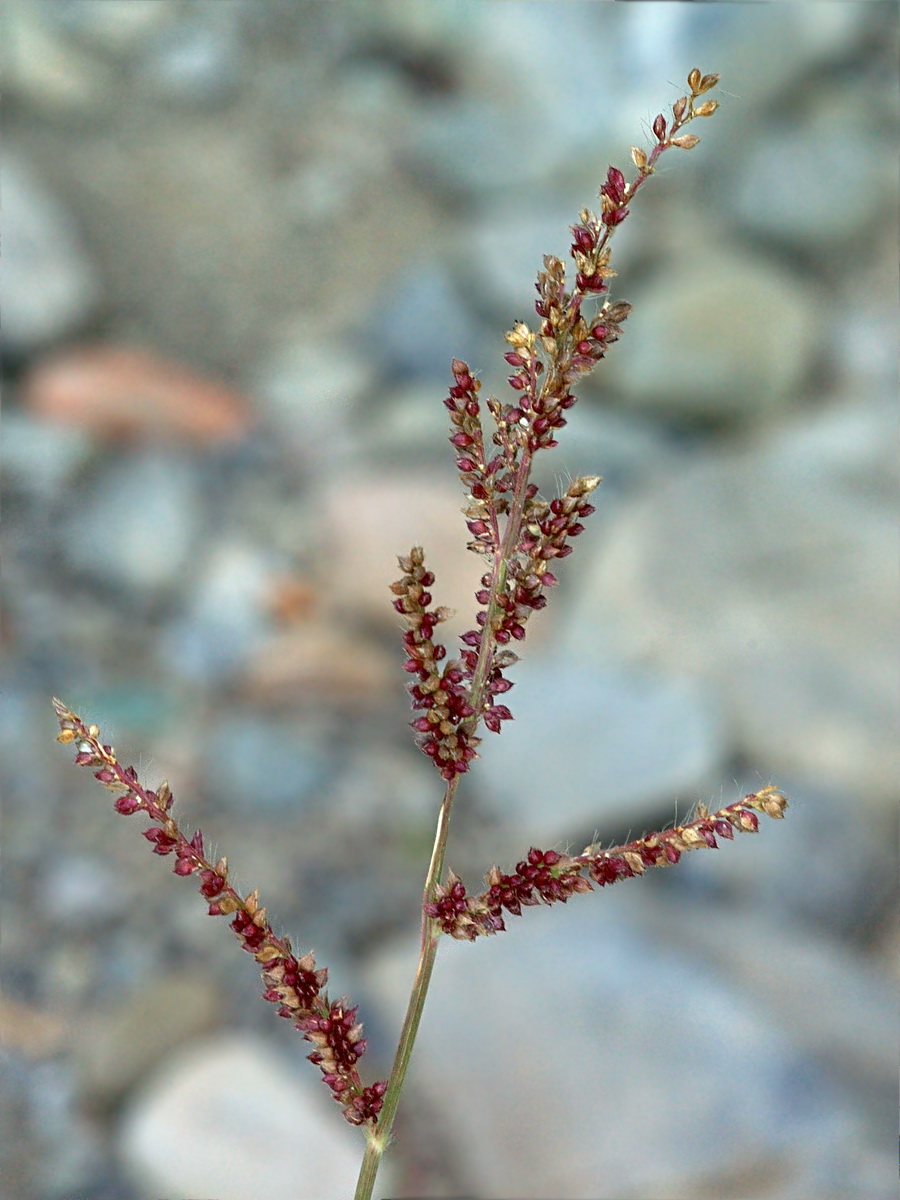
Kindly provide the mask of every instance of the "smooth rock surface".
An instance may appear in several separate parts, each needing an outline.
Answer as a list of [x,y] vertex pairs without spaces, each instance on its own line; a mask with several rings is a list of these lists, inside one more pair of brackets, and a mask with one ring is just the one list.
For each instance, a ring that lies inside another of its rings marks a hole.
[[888,404],[849,403],[824,409],[731,453],[699,457],[614,513],[591,566],[581,577],[565,644],[602,662],[612,646],[627,657],[707,680],[718,688],[737,748],[762,772],[795,771],[847,788],[864,803],[878,803],[895,794],[897,706],[896,668],[897,626],[893,561],[897,516],[892,484],[894,417]]
[[4,337],[7,353],[23,354],[35,351],[74,329],[94,312],[100,299],[101,289],[95,266],[87,254],[78,231],[64,205],[39,182],[27,162],[18,155],[7,151],[4,161],[3,182],[4,223],[6,231],[4,254]]
[[[597,1193],[598,1180],[608,1196],[722,1196],[742,1178],[740,1195],[792,1197],[834,1196],[853,1183],[842,1161],[853,1158],[861,1124],[849,1100],[835,1096],[810,1059],[795,1051],[768,1019],[766,1006],[653,932],[653,910],[638,902],[630,880],[619,892],[575,898],[564,911],[530,910],[505,933],[473,944],[454,943],[441,948],[408,1084],[423,1095],[456,1148],[473,1195],[580,1198]],[[381,1001],[398,1023],[412,965],[406,950],[384,955],[374,974]],[[837,1178],[837,1193],[825,1186]]]
[[[478,770],[487,807],[515,834],[522,854],[531,842],[545,848],[591,832],[607,823],[637,819],[680,796],[702,794],[711,786],[728,751],[727,733],[719,718],[713,696],[702,684],[614,667],[592,668],[577,658],[548,655],[529,661],[527,678],[507,696],[515,721],[505,724],[499,737],[485,733]],[[511,680],[524,673],[522,667],[508,672]]]
[[135,1096],[120,1128],[119,1145],[127,1165],[145,1196],[214,1197],[218,1200],[258,1200],[261,1194],[276,1200],[328,1200],[353,1193],[363,1146],[362,1136],[345,1124],[302,1058],[295,1058],[296,1073],[267,1045],[247,1036],[231,1036],[205,1042],[164,1060],[156,1077]]

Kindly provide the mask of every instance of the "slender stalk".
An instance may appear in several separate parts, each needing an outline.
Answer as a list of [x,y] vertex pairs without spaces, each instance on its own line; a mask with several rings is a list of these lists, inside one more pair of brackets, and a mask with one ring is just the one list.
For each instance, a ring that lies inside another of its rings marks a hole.
[[425,915],[424,906],[432,900],[442,871],[449,830],[450,811],[459,780],[458,776],[447,785],[439,814],[433,850],[424,886],[420,950],[419,960],[397,1049],[377,1125],[369,1134],[355,1193],[355,1200],[370,1200],[381,1159],[390,1142],[392,1126],[395,1118],[425,1003],[436,956],[440,930],[438,923]]
[[[441,932],[439,923],[425,914],[423,906],[433,901],[442,872],[448,836],[451,809],[459,780],[457,775],[447,786],[439,814],[432,855],[424,886],[420,955],[396,1054],[376,1127],[369,1134],[354,1200],[370,1200],[380,1162],[387,1148],[429,987]],[[496,553],[486,621],[471,691],[475,712],[468,722],[473,732],[481,718],[484,692],[489,677],[496,643],[491,619],[498,608],[497,598],[504,593],[508,565],[518,540],[523,513],[525,491],[530,475],[532,456],[525,450],[518,467],[512,500],[502,544]]]
[[518,541],[523,515],[525,491],[530,478],[532,455],[527,451],[523,451],[517,470],[513,495],[508,515],[502,544],[496,554],[482,641],[471,687],[471,699],[475,712],[465,724],[469,732],[474,732],[483,714],[484,690],[490,675],[496,643],[493,621],[499,609],[498,598],[504,594],[509,562]]

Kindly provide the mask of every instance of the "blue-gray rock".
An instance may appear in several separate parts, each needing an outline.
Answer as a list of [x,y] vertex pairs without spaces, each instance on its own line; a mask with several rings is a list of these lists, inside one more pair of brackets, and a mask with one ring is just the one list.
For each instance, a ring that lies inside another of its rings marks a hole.
[[593,563],[576,578],[578,593],[564,637],[569,650],[602,665],[612,645],[628,659],[707,681],[716,686],[735,743],[751,769],[771,778],[784,770],[844,791],[863,807],[895,799],[897,729],[895,540],[897,523],[894,472],[895,415],[893,402],[851,400],[802,417],[742,448],[705,453],[616,508],[592,551]]
[[64,536],[64,554],[71,566],[106,584],[140,594],[155,593],[180,585],[190,563],[202,522],[201,482],[189,459],[173,453],[135,450],[125,451],[106,465],[70,514]]
[[186,16],[165,26],[143,46],[138,78],[156,100],[183,106],[212,108],[233,99],[241,83],[243,68],[240,45],[228,20],[230,6],[213,6],[203,13],[203,9],[185,10]]
[[[722,1195],[735,1175],[744,1181],[741,1194],[764,1195],[773,1160],[779,1162],[780,1197],[853,1194],[854,1169],[866,1137],[863,1117],[808,1053],[796,1050],[771,1020],[765,1000],[732,984],[723,974],[684,950],[676,937],[656,935],[654,907],[635,903],[640,883],[629,882],[606,894],[578,897],[565,908],[530,910],[506,932],[477,944],[451,943],[441,947],[408,1081],[409,1096],[422,1095],[457,1154],[468,1187],[478,1194],[574,1197],[603,1193],[654,1197]],[[398,1021],[413,970],[408,950],[385,955],[372,972],[384,1008]],[[770,935],[770,953],[778,953],[777,933]]]
[[224,715],[217,721],[208,738],[205,756],[204,780],[216,802],[248,816],[261,813],[295,815],[318,796],[326,782],[333,765],[320,733],[308,727],[299,732],[296,722],[249,712]]
[[716,244],[702,224],[681,233],[678,251],[660,266],[644,289],[628,289],[635,308],[628,320],[623,345],[604,365],[605,377],[625,394],[629,404],[655,409],[668,416],[721,422],[739,420],[754,421],[795,404],[823,340],[821,305],[811,289],[784,266],[725,244]]
[[548,847],[603,827],[603,823],[627,821],[684,795],[702,794],[716,777],[729,747],[711,695],[692,683],[610,664],[593,667],[577,656],[556,656],[551,651],[531,658],[521,669],[511,668],[509,678],[523,680],[504,699],[516,717],[498,737],[486,732],[477,769],[485,803],[505,828],[516,831],[516,852],[524,852],[530,843]]
[[74,427],[36,420],[28,414],[13,410],[4,415],[3,453],[7,485],[39,500],[50,501],[58,498],[82,466],[88,461],[95,449],[95,442],[85,431]]
[[191,591],[184,609],[164,635],[161,649],[163,658],[169,662],[174,673],[186,679],[211,683],[221,680],[249,661],[268,633],[271,623],[267,607],[273,579],[279,568],[278,556],[237,541],[223,541],[210,548],[203,568],[191,581]]

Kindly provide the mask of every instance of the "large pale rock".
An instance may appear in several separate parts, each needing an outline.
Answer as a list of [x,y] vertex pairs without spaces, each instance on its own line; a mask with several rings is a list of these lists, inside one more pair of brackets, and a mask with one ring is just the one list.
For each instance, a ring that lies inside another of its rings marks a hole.
[[896,792],[896,506],[893,494],[895,418],[889,405],[850,403],[821,411],[742,448],[691,459],[614,513],[591,568],[582,577],[566,638],[588,660],[607,661],[611,651],[716,683],[734,744],[754,769],[766,774],[790,770],[847,789],[861,801],[877,802]]
[[465,549],[469,536],[461,510],[466,500],[452,467],[439,479],[420,471],[408,470],[394,476],[358,475],[340,480],[323,495],[321,509],[329,553],[334,563],[330,582],[334,599],[341,607],[349,607],[397,632],[398,657],[401,653],[401,619],[392,606],[390,584],[402,575],[396,559],[415,545],[424,545],[426,566],[435,573],[434,603],[452,608],[456,615],[438,628],[437,639],[446,644],[452,656],[460,651],[454,636],[472,628],[477,607],[473,597],[486,566],[483,559]]
[[749,420],[791,406],[812,365],[820,335],[820,305],[813,292],[783,265],[711,240],[703,225],[684,233],[676,253],[657,271],[647,289],[628,291],[635,308],[627,323],[627,349],[609,356],[608,378],[621,387],[631,403],[679,417],[715,421]]
[[587,841],[604,823],[638,821],[679,796],[705,794],[718,780],[718,769],[727,758],[728,748],[711,691],[689,679],[676,680],[633,669],[593,668],[573,656],[550,655],[529,662],[509,674],[523,679],[508,699],[516,720],[497,738],[487,733],[477,773],[485,803],[507,830],[515,830],[514,854],[522,855],[530,844],[552,846],[583,835]]
[[[743,992],[697,954],[684,951],[677,933],[655,933],[656,906],[640,902],[640,883],[629,882],[610,892],[574,898],[565,910],[527,910],[521,919],[510,917],[508,932],[472,945],[454,942],[441,947],[408,1081],[408,1105],[418,1093],[456,1153],[472,1194],[484,1196],[653,1198],[742,1196],[792,1198],[825,1195],[835,1199],[851,1183],[863,1119],[772,1023],[766,999]],[[393,1022],[399,1024],[414,965],[405,949],[381,958],[373,982]],[[839,1184],[837,1193],[824,1189],[825,1180]],[[777,936],[769,935],[770,954],[777,948]]]

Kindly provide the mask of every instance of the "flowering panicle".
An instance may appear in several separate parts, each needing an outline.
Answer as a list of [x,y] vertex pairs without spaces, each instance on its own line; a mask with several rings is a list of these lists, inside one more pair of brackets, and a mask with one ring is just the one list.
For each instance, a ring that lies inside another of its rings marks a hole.
[[782,818],[789,802],[778,789],[769,786],[711,814],[701,805],[694,820],[671,829],[646,835],[625,845],[604,850],[594,844],[577,856],[532,848],[511,874],[504,874],[494,865],[487,876],[488,889],[478,896],[469,896],[460,878],[450,870],[446,883],[437,887],[434,901],[424,905],[424,912],[444,933],[463,941],[505,930],[503,911],[519,916],[523,907],[567,901],[571,895],[592,890],[592,883],[602,887],[639,875],[651,867],[674,865],[685,851],[718,847],[717,838],[733,839],[735,832],[758,832],[758,811],[774,819]]
[[469,761],[475,757],[478,739],[465,729],[464,722],[474,714],[461,665],[456,659],[439,666],[446,657],[446,648],[433,640],[434,628],[451,614],[446,608],[430,608],[432,597],[427,589],[434,581],[434,574],[424,569],[424,554],[421,547],[415,547],[398,561],[405,575],[390,587],[396,597],[394,608],[403,615],[407,627],[404,643],[408,656],[403,668],[417,679],[409,687],[414,709],[423,711],[424,715],[415,719],[411,725],[420,736],[420,743],[424,752],[433,758],[441,773],[448,780],[467,770]]
[[572,388],[603,359],[620,334],[631,305],[608,299],[612,236],[628,216],[633,197],[654,171],[660,155],[672,147],[691,149],[700,139],[681,130],[694,118],[712,116],[718,102],[700,99],[717,84],[718,75],[703,75],[695,68],[688,76],[689,93],[674,102],[670,119],[659,113],[651,124],[655,143],[649,152],[632,147],[633,180],[611,165],[599,193],[599,214],[584,208],[572,230],[573,283],[567,283],[565,264],[556,256],[546,255],[536,281],[538,328],[518,320],[506,335],[511,401],[486,399],[494,430],[486,437],[479,398],[481,386],[464,360],[452,360],[453,383],[444,402],[451,416],[451,441],[467,499],[463,510],[471,539],[468,548],[485,557],[491,568],[482,576],[475,627],[462,635],[462,654],[439,670],[436,662],[446,656],[445,647],[434,645],[430,637],[444,610],[428,610],[433,574],[424,571],[421,547],[399,561],[405,575],[391,587],[406,625],[407,670],[418,678],[409,686],[414,709],[425,711],[411,723],[423,748],[448,783],[468,769],[480,740],[475,735],[480,722],[495,733],[513,714],[494,698],[513,686],[503,672],[518,659],[506,646],[524,640],[529,615],[546,604],[545,591],[558,582],[548,564],[571,553],[570,540],[583,530],[582,520],[595,510],[586,498],[601,481],[597,476],[576,479],[561,498],[543,502],[530,478],[534,454],[557,445],[556,435],[566,424],[566,413],[577,402]]
[[141,786],[134,768],[121,766],[112,747],[102,743],[97,725],[87,725],[58,699],[53,701],[60,727],[58,741],[76,747],[75,765],[94,767],[94,777],[117,796],[113,806],[122,816],[143,812],[155,823],[143,833],[157,856],[174,855],[173,873],[183,876],[195,875],[211,916],[232,916],[231,927],[243,949],[252,954],[260,967],[265,988],[263,998],[277,1005],[278,1015],[290,1020],[316,1048],[309,1058],[321,1068],[324,1080],[350,1124],[374,1123],[381,1108],[385,1081],[364,1088],[355,1065],[367,1047],[361,1024],[356,1022],[356,1008],[347,1007],[346,1000],[330,1001],[326,992],[327,970],[317,968],[312,952],[296,958],[288,939],[276,936],[255,891],[243,897],[229,882],[227,859],[221,858],[214,863],[205,857],[203,834],[198,830],[189,839],[172,816],[173,797],[167,782],[152,791]]
[[631,305],[609,299],[612,238],[630,213],[633,199],[669,148],[691,149],[700,139],[683,131],[688,122],[714,114],[718,102],[704,98],[719,79],[695,69],[687,76],[688,92],[651,122],[654,143],[648,151],[632,147],[633,178],[611,165],[599,190],[597,212],[584,208],[571,229],[570,268],[557,256],[546,256],[536,282],[536,327],[518,320],[506,335],[509,399],[487,398],[482,413],[481,386],[464,360],[452,359],[452,384],[444,403],[450,415],[450,438],[467,501],[463,508],[472,550],[484,559],[473,626],[461,635],[460,653],[451,659],[435,633],[451,613],[433,601],[434,576],[419,545],[398,559],[402,577],[390,586],[401,619],[415,735],[446,783],[423,892],[419,960],[389,1080],[364,1087],[357,1068],[367,1044],[356,1006],[326,994],[327,971],[318,967],[311,952],[297,958],[287,939],[276,936],[255,891],[244,896],[230,883],[226,859],[208,859],[200,830],[188,838],[172,815],[172,793],[165,782],[152,792],[141,785],[133,767],[122,767],[95,725],[87,725],[58,700],[59,742],[75,745],[75,764],[91,767],[97,780],[117,795],[113,805],[122,816],[143,812],[152,823],[143,833],[156,855],[172,857],[174,874],[194,877],[211,915],[226,915],[239,942],[260,966],[266,998],[314,1047],[309,1055],[349,1123],[365,1128],[367,1143],[356,1191],[357,1200],[371,1200],[378,1165],[389,1144],[442,933],[465,942],[504,931],[506,918],[538,905],[550,905],[678,861],[686,851],[717,848],[720,839],[759,829],[758,813],[781,819],[789,802],[771,785],[713,813],[701,805],[686,823],[608,849],[592,843],[579,856],[532,847],[508,874],[492,866],[481,894],[471,895],[452,869],[442,882],[451,811],[459,780],[477,754],[481,724],[494,733],[513,717],[503,698],[513,685],[505,672],[518,661],[514,648],[525,639],[530,615],[546,606],[548,590],[557,584],[556,562],[572,553],[572,540],[583,532],[600,476],[574,478],[562,496],[544,501],[531,479],[534,456],[555,446],[576,398],[574,388],[620,337]]

